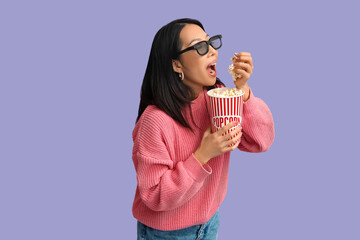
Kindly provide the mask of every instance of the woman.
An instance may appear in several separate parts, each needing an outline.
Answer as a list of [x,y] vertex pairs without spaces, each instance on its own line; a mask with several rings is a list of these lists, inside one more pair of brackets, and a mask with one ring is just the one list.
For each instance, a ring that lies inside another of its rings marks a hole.
[[274,129],[272,116],[268,107],[261,99],[254,97],[247,83],[253,68],[252,59],[249,53],[237,53],[238,62],[234,66],[234,72],[242,76],[235,81],[236,87],[245,90],[242,126],[228,134],[222,134],[236,125],[231,122],[215,133],[211,133],[208,101],[206,97],[207,90],[216,87],[223,87],[222,83],[216,76],[217,49],[221,47],[221,35],[210,38],[199,21],[192,19],[178,19],[162,27],[155,36],[141,90],[141,97],[137,122],[133,132],[134,147],[132,156],[137,176],[137,187],[133,207],[133,215],[138,221],[138,239],[216,239],[219,225],[219,216],[218,209],[226,194],[230,153],[234,149],[251,152],[263,152],[269,148],[274,138]]

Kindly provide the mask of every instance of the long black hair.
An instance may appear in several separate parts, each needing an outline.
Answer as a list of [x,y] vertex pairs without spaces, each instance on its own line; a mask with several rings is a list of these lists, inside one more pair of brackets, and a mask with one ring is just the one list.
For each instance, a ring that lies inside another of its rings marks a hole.
[[[153,41],[147,66],[141,89],[141,94],[138,115],[136,121],[138,121],[148,105],[154,105],[156,106],[182,125],[187,128],[191,128],[187,120],[183,116],[182,111],[185,105],[189,105],[193,99],[193,93],[192,89],[183,83],[179,77],[178,73],[174,72],[172,64],[172,59],[178,59],[177,53],[181,50],[182,44],[180,37],[180,32],[186,24],[195,24],[199,26],[205,31],[203,26],[198,20],[186,18],[182,18],[173,21],[162,27],[156,34]],[[214,86],[206,87],[208,90],[220,85],[224,84],[217,78]]]

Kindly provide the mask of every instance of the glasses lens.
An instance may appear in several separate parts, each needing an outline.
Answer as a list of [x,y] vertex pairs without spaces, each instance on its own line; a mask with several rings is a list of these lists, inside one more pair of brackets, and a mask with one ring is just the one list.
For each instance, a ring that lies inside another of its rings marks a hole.
[[204,42],[201,42],[197,44],[196,43],[196,48],[199,55],[205,55],[208,51],[208,46],[207,42],[203,41]]
[[218,49],[220,48],[222,44],[221,39],[219,36],[217,36],[213,37],[210,41],[210,42],[214,49]]

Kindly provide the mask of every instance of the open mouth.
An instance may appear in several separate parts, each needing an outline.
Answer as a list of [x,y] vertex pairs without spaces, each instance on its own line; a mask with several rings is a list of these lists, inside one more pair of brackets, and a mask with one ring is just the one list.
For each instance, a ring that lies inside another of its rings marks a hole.
[[207,67],[207,69],[208,73],[212,76],[216,76],[217,71],[216,70],[216,62],[211,64]]

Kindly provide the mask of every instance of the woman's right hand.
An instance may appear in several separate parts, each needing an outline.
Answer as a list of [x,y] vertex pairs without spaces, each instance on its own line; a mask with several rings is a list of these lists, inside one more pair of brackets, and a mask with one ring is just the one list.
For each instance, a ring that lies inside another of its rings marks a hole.
[[[231,151],[237,148],[240,142],[240,139],[242,135],[242,130],[241,126],[239,126],[229,133],[227,133],[228,130],[236,126],[237,122],[231,122],[225,126],[221,129],[216,132],[211,133],[211,126],[204,132],[201,143],[197,149],[194,154],[195,158],[203,165],[207,163],[210,159],[219,155],[226,152]],[[231,144],[235,144],[234,145],[230,147]]]

